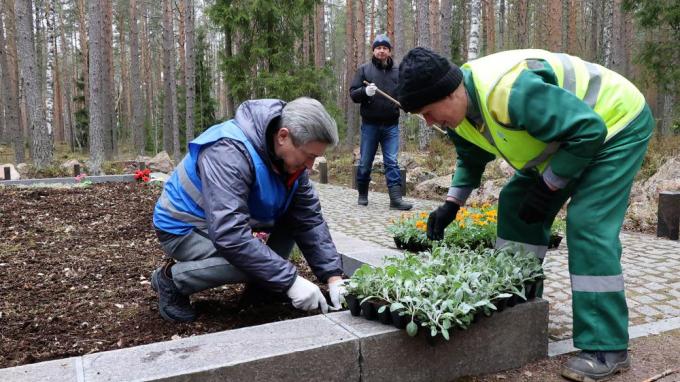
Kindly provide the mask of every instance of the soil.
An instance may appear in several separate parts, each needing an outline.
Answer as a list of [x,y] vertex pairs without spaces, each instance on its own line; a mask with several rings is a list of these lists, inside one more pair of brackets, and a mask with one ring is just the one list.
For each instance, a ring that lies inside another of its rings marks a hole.
[[[0,325],[0,368],[128,347],[316,314],[296,310],[288,303],[279,302],[253,305],[238,302],[244,285],[231,285],[199,293],[191,297],[199,315],[195,323],[175,324],[165,322],[157,312],[157,297],[149,283],[150,273],[162,263],[163,254],[152,227],[152,210],[161,190],[160,186],[138,183],[109,183],[73,188],[28,188],[0,187]],[[317,281],[305,261],[294,255],[293,260],[302,276]]]
[[[680,357],[678,353],[680,346],[680,328],[660,334],[634,339],[630,342],[629,352],[631,359],[631,367],[627,372],[617,374],[607,382],[637,382],[651,380],[658,382],[680,382]],[[460,378],[455,382],[518,382],[522,381],[561,382],[568,381],[559,375],[561,366],[572,355],[568,354],[552,358],[545,359],[530,363],[521,368],[511,370],[478,377],[470,377]],[[668,370],[669,375],[661,377]]]

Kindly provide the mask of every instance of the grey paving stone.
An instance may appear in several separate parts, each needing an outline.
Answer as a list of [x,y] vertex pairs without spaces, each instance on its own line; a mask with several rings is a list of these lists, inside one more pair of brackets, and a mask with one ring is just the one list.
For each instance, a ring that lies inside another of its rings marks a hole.
[[79,364],[81,360],[79,357],[72,357],[72,358],[50,361],[10,368],[0,369],[0,381],[7,382],[37,382],[41,381],[60,382],[71,382],[82,381],[82,379],[78,379],[78,372],[80,372],[82,378],[82,369]]
[[328,380],[343,381],[359,379],[359,342],[354,336],[322,315],[192,337],[131,348],[94,354],[83,357],[84,380],[89,382],[145,380],[166,381],[222,381],[226,380],[241,381],[274,380],[279,381]]
[[495,314],[474,324],[466,331],[454,331],[450,341],[439,339],[433,347],[421,336],[414,338],[408,336],[405,331],[360,318],[353,317],[346,312],[335,313],[328,316],[360,338],[362,358],[362,381],[450,381],[461,376],[488,373],[516,367],[536,359],[546,357],[548,349],[547,333],[548,315],[548,304],[545,300],[536,299]]

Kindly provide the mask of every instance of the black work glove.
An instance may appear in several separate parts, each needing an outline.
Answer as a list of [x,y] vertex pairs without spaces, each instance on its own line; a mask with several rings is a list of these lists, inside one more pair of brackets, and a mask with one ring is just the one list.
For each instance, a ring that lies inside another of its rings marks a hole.
[[452,201],[446,201],[445,203],[432,212],[430,214],[427,223],[427,237],[431,240],[442,240],[445,228],[454,220],[460,207],[461,206]]
[[526,195],[520,204],[518,212],[518,215],[521,220],[529,224],[541,222],[545,220],[546,216],[546,212],[552,199],[557,193],[549,188],[542,177],[538,177],[537,182],[528,190]]

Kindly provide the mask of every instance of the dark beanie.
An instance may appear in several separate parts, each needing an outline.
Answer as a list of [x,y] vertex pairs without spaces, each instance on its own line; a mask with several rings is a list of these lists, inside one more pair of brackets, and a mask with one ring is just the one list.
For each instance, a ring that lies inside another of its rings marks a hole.
[[445,58],[425,48],[417,47],[408,52],[401,62],[399,69],[399,83],[397,89],[397,97],[403,109],[408,112],[414,111],[444,98],[453,92],[460,84],[463,78],[463,74],[459,67],[451,63]]
[[387,35],[383,34],[380,35],[377,35],[372,45],[372,49],[374,49],[379,46],[385,46],[392,51],[392,47],[389,39]]

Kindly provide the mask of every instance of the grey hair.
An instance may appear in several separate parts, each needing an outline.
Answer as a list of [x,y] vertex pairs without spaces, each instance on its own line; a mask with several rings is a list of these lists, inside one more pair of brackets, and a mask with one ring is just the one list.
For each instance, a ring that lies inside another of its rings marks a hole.
[[339,140],[336,122],[328,113],[322,104],[314,98],[302,97],[287,103],[282,112],[281,122],[281,126],[286,128],[290,131],[291,137],[295,146],[303,145],[309,142],[316,141],[322,142],[333,146],[337,145]]

